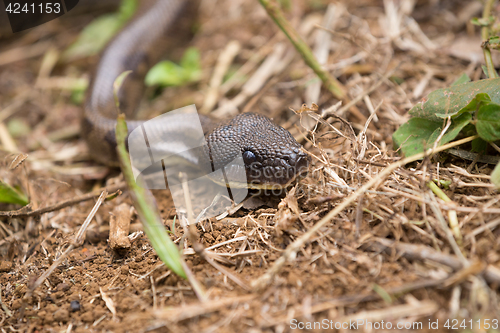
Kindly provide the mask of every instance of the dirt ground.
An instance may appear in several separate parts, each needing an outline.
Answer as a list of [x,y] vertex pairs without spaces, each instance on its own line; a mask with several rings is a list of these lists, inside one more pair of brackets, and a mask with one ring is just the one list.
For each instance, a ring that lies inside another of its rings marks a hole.
[[[243,96],[238,110],[265,113],[299,139],[314,160],[308,176],[281,196],[266,195],[250,199],[241,209],[218,221],[214,218],[197,224],[198,239],[217,266],[202,259],[183,238],[184,230],[173,221],[176,213],[169,191],[153,192],[172,240],[183,247],[185,261],[206,294],[206,302],[199,299],[188,282],[176,276],[163,265],[144,234],[138,217],[132,214],[130,250],[113,251],[108,244],[110,216],[116,206],[132,203],[119,171],[92,162],[78,128],[84,102],[76,87],[88,83],[99,60],[99,55],[67,61],[61,55],[90,21],[108,11],[102,9],[85,11],[0,40],[0,103],[1,181],[17,186],[30,197],[29,208],[3,204],[0,216],[0,326],[2,332],[150,332],[207,332],[374,331],[404,330],[419,332],[458,330],[466,332],[500,332],[500,304],[500,198],[488,179],[494,165],[471,162],[445,153],[397,169],[330,220],[314,234],[306,232],[355,191],[400,158],[392,146],[392,133],[408,119],[407,111],[431,91],[448,86],[465,72],[474,80],[483,79],[479,29],[469,23],[471,17],[481,16],[481,2],[432,0],[412,1],[289,1],[285,15],[313,49],[330,42],[325,67],[343,84],[350,100],[356,100],[355,108],[334,107],[338,101],[327,89],[319,89],[319,81],[256,0],[202,0],[193,25],[194,37],[171,51],[170,58],[177,62],[189,45],[197,48],[201,55],[202,78],[197,82],[163,90],[147,89],[144,109],[169,110],[193,103],[200,109],[209,93],[213,70],[227,44],[236,41],[240,48],[229,67],[219,92],[218,103],[208,109],[221,112],[225,105]],[[105,186],[121,192],[100,206],[86,233],[85,243],[74,248],[39,286],[34,283],[66,251]],[[319,106],[318,114],[325,110],[336,115],[317,127],[305,113],[294,112],[313,102]],[[257,89],[244,96],[247,83],[266,61],[274,61]],[[453,203],[438,200],[425,184],[430,178],[448,182],[443,189]],[[459,225],[453,230],[447,225],[450,211],[457,211]],[[377,112],[365,129],[371,110]],[[500,18],[500,5],[495,5],[494,14]],[[278,264],[285,254],[288,259],[284,265]]]

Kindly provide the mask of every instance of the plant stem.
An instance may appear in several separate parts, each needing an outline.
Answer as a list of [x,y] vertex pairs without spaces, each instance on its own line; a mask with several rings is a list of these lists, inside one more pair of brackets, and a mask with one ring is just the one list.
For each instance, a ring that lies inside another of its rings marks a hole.
[[[491,53],[488,42],[490,35],[490,26],[483,26],[481,29],[481,35],[483,42],[482,46],[489,79],[490,78],[494,78],[499,77],[497,73],[494,66]],[[491,15],[491,10],[495,1],[496,0],[487,0],[484,6],[483,11],[483,20],[487,21]]]
[[146,234],[156,252],[160,258],[171,271],[185,279],[187,278],[186,274],[181,263],[182,259],[177,247],[170,238],[163,224],[156,208],[151,194],[147,190],[136,183],[131,166],[129,156],[125,146],[125,140],[128,133],[127,126],[123,113],[118,118],[116,129],[117,148],[121,169],[125,180],[129,189],[132,200],[142,223]]
[[[455,238],[460,245],[462,241],[462,235],[459,227],[457,214],[455,210],[448,210],[448,222],[451,229]],[[445,202],[452,203],[452,200],[432,181],[428,181],[427,185],[432,191],[433,193]]]
[[308,66],[315,72],[329,91],[338,99],[343,99],[345,96],[344,88],[333,76],[320,65],[309,47],[287,20],[275,0],[259,0],[262,6],[264,7],[268,14],[285,34],[294,46]]

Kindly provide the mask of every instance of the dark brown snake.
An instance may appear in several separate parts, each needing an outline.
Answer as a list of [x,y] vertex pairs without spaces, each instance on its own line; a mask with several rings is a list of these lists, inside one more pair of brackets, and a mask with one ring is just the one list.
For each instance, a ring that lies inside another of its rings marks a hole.
[[[120,111],[130,117],[134,115],[143,92],[143,81],[146,71],[159,60],[161,54],[160,42],[168,30],[173,28],[174,23],[181,15],[185,7],[191,5],[190,1],[175,0],[144,1],[141,13],[124,28],[105,49],[99,63],[87,97],[82,125],[82,134],[94,159],[106,165],[116,166],[118,162],[116,151],[115,130],[117,111],[114,98],[113,83],[118,76],[125,71],[132,70],[132,74],[128,76],[119,93]],[[277,125],[265,116],[252,113],[242,113],[229,120],[218,123],[212,122],[208,117],[200,116],[213,168],[218,168],[224,166],[238,156],[242,157],[245,165],[248,188],[272,188],[288,186],[300,174],[306,172],[311,159],[288,131]],[[179,133],[189,131],[191,123],[179,117],[173,124],[156,123],[157,130],[161,131],[163,126],[175,126]],[[134,120],[127,120],[129,132],[142,125],[143,121]],[[199,161],[195,158],[189,162],[196,165]]]

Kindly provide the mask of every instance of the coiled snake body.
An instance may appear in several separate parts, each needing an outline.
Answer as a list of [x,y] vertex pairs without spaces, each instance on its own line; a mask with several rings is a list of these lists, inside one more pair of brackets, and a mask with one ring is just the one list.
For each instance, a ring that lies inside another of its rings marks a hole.
[[[117,165],[115,130],[117,112],[113,93],[113,83],[120,74],[127,70],[133,71],[126,80],[119,94],[120,110],[129,117],[133,116],[142,95],[143,78],[146,72],[159,58],[161,50],[159,41],[180,15],[188,1],[177,0],[142,1],[145,8],[139,16],[126,26],[108,46],[102,56],[93,79],[86,102],[84,116],[82,122],[82,134],[88,145],[90,153],[95,160],[110,166]],[[213,166],[217,168],[224,166],[236,157],[241,156],[245,164],[248,188],[271,188],[287,186],[300,174],[307,170],[310,161],[309,157],[288,131],[276,125],[267,117],[252,113],[243,113],[226,122],[214,123],[207,117],[200,116],[205,135],[206,143],[210,150],[210,158]],[[180,131],[188,130],[192,124],[179,118],[173,125]],[[129,132],[141,125],[142,121],[128,120]],[[155,126],[163,126],[159,123]]]

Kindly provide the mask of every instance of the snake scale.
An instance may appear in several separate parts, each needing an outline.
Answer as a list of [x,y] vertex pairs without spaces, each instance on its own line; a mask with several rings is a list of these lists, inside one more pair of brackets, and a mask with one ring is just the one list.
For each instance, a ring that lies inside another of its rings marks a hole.
[[[91,155],[98,162],[115,167],[118,163],[116,151],[115,129],[117,113],[113,88],[114,81],[123,71],[131,70],[119,93],[120,111],[125,113],[128,119],[133,118],[143,93],[143,82],[146,71],[160,59],[162,51],[161,41],[169,30],[175,29],[176,22],[191,2],[182,0],[161,0],[151,1],[142,1],[140,12],[108,45],[101,56],[86,99],[84,115],[82,121],[82,135],[86,141]],[[238,156],[242,157],[245,165],[248,188],[258,188],[283,187],[288,185],[307,170],[311,158],[304,152],[302,147],[287,130],[275,124],[266,116],[253,113],[242,113],[231,119],[217,123],[205,116],[200,117],[212,165],[222,167]],[[169,124],[175,126],[180,132],[189,130],[190,122],[180,119]],[[143,124],[141,120],[126,120],[130,132]],[[161,121],[156,126],[161,130]]]

